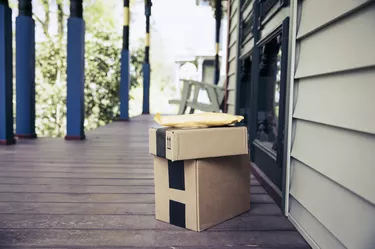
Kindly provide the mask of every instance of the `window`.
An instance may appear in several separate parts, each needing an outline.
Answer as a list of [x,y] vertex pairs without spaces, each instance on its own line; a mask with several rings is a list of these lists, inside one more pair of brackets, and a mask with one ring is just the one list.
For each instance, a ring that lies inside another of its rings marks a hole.
[[257,114],[258,118],[257,123],[257,132],[256,137],[261,144],[269,150],[277,155],[278,147],[278,137],[280,110],[279,106],[280,100],[280,89],[281,67],[281,34],[272,39],[262,47],[260,49],[260,63],[259,68],[260,72],[258,89]]

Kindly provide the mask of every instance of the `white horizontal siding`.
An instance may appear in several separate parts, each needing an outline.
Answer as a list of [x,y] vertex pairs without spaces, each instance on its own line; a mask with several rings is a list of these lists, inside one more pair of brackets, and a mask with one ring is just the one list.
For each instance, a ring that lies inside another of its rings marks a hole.
[[235,29],[237,29],[238,21],[238,13],[237,11],[231,19],[229,32],[231,33],[234,32]]
[[227,62],[228,70],[228,90],[229,88],[226,105],[228,104],[227,112],[234,114],[235,112],[235,107],[236,99],[235,95],[236,87],[236,81],[238,72],[238,45],[239,27],[240,25],[238,24],[240,15],[240,0],[232,0],[230,8],[231,8],[230,13],[230,25],[229,42],[230,46],[228,50],[228,58]]
[[228,89],[231,90],[235,90],[236,86],[236,79],[237,81],[236,77],[238,76],[234,75],[230,75],[232,76],[229,76],[228,83]]
[[274,16],[272,16],[276,13],[274,12],[277,12],[280,7],[280,3],[277,2],[277,3],[273,5],[271,9],[270,9],[266,15],[266,16],[263,17],[262,22],[263,23],[268,22],[270,20],[274,18]]
[[236,96],[236,91],[232,90],[230,90],[229,92],[228,90],[228,95],[227,104],[230,104],[235,106]]
[[229,60],[228,71],[228,75],[232,75],[236,73],[237,69],[237,62],[235,58],[233,59],[230,61]]
[[233,105],[228,104],[227,111],[227,113],[231,114],[235,114],[235,106]]
[[253,1],[250,1],[250,3],[246,3],[247,7],[243,9],[242,14],[242,18],[244,19],[249,16],[249,15],[253,8]]
[[357,132],[341,129],[307,121],[297,120],[295,123],[295,139],[293,143],[292,156],[297,159],[308,165],[312,168],[367,200],[375,205],[375,183],[374,179],[375,173],[375,136]]
[[[236,42],[234,43],[230,46],[228,54],[228,59],[229,57],[228,61],[233,61],[233,59],[237,58],[237,48],[238,44],[237,46],[238,43]],[[236,64],[236,61],[235,62]]]
[[[375,245],[375,238],[374,234],[375,228],[375,206],[364,200],[360,197],[343,188],[308,166],[296,160],[292,160],[291,175],[293,181],[291,185],[291,195],[342,243],[348,248],[357,249],[373,249]],[[330,247],[321,247],[325,249]],[[315,242],[319,241],[315,238]],[[291,212],[292,216],[295,213]]]
[[[346,247],[328,230],[308,211],[294,198],[292,196],[290,199],[290,214],[289,218],[296,227],[297,229],[301,229],[302,234],[306,234],[305,235],[304,239],[311,243],[313,248],[346,249]],[[316,242],[314,239],[312,238],[316,238]]]
[[252,50],[254,46],[254,39],[253,38],[249,39],[244,45],[243,43],[243,47],[241,49],[241,54],[240,56],[241,58],[247,54],[250,53],[251,49]]
[[328,0],[303,0],[303,7],[301,15],[302,17],[299,27],[297,39],[323,26],[348,13],[361,6],[371,0],[342,0],[338,1]]
[[369,1],[355,0],[305,0],[298,3],[302,3],[296,43],[296,67],[294,91],[293,121],[290,180],[290,214],[291,218],[313,245],[322,249],[341,248],[366,249],[375,248],[375,167],[375,119],[373,108],[375,104],[375,2],[365,5]]
[[[245,37],[242,38],[242,41],[240,55],[239,57],[241,58],[250,52],[254,45],[254,40],[253,38],[249,38],[254,34],[250,33],[252,34],[249,34]],[[248,22],[250,14],[253,9],[253,1],[250,1],[250,4],[246,3],[246,8],[244,8],[242,6],[241,21],[242,22],[245,20],[247,20]]]
[[364,132],[372,134],[375,134],[375,117],[374,113],[375,99],[375,67],[372,69],[357,71],[351,71],[347,73],[327,75],[326,76],[306,78],[298,80],[298,93],[296,101],[296,105],[293,117],[345,128]]
[[231,4],[230,11],[230,18],[234,17],[232,16],[235,15],[238,10],[240,0],[230,0],[230,6]]
[[[297,68],[295,77],[299,78],[348,70],[372,66],[375,66],[375,51],[374,47],[375,41],[374,29],[375,25],[375,4],[366,7],[333,24],[306,38],[301,40],[299,46],[300,53],[297,63]],[[340,5],[339,1],[335,1],[337,5]],[[319,19],[319,14],[315,16]],[[305,18],[302,16],[301,22]]]
[[260,39],[262,39],[266,37],[273,31],[282,24],[283,20],[287,17],[289,16],[289,12],[290,12],[289,8],[282,8],[282,9],[278,11],[276,15],[274,16],[265,24],[260,33]]

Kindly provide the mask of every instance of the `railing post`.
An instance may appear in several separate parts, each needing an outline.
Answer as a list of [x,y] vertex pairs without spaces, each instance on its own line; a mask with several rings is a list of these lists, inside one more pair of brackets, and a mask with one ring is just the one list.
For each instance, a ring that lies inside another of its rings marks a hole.
[[145,0],[145,8],[146,24],[146,28],[145,49],[145,57],[143,67],[143,80],[144,78],[143,85],[143,109],[142,113],[145,114],[149,114],[150,112],[149,108],[150,106],[149,102],[150,100],[150,65],[149,57],[150,43],[150,24],[151,8],[152,4],[151,0]]
[[123,43],[121,57],[121,69],[120,92],[120,116],[119,120],[125,121],[129,120],[129,101],[130,79],[130,66],[129,43],[129,39],[130,17],[130,11],[129,0],[124,0],[124,12],[123,35]]
[[216,50],[215,59],[215,71],[214,84],[217,85],[219,81],[220,75],[220,64],[219,60],[220,40],[220,33],[222,14],[222,7],[221,0],[215,0],[215,9],[216,29],[215,31],[216,35],[216,42],[215,46]]
[[16,20],[16,136],[19,138],[36,138],[35,127],[35,23],[32,17],[32,0],[19,0],[18,6],[19,8],[19,14]]
[[13,87],[12,82],[13,78],[12,67],[12,12],[10,8],[7,0],[0,0],[0,144],[9,145],[15,143],[13,128]]
[[70,0],[70,16],[68,20],[67,47],[67,133],[65,137],[66,140],[81,140],[85,139],[84,126],[85,111],[84,104],[84,68],[85,42],[84,38],[85,32],[85,24],[83,17],[82,0]]

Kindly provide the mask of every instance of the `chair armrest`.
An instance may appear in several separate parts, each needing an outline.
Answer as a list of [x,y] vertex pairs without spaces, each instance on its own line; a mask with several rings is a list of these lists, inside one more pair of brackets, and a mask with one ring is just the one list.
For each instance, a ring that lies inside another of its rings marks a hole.
[[203,88],[212,88],[220,90],[225,90],[224,87],[220,86],[219,86],[205,82],[201,82],[192,80],[188,80],[190,81],[186,81],[190,84],[199,86]]

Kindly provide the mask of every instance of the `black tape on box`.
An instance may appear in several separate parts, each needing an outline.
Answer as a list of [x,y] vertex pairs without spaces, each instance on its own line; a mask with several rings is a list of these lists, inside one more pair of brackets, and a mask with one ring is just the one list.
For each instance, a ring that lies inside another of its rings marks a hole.
[[186,209],[185,204],[171,200],[169,202],[169,212],[170,224],[171,224],[184,228],[186,228]]
[[181,190],[185,191],[185,178],[184,165],[184,161],[177,161],[171,162],[173,161],[168,160],[168,172],[169,184],[169,188]]
[[156,155],[159,157],[165,158],[166,156],[166,132],[168,128],[160,128],[156,130]]

